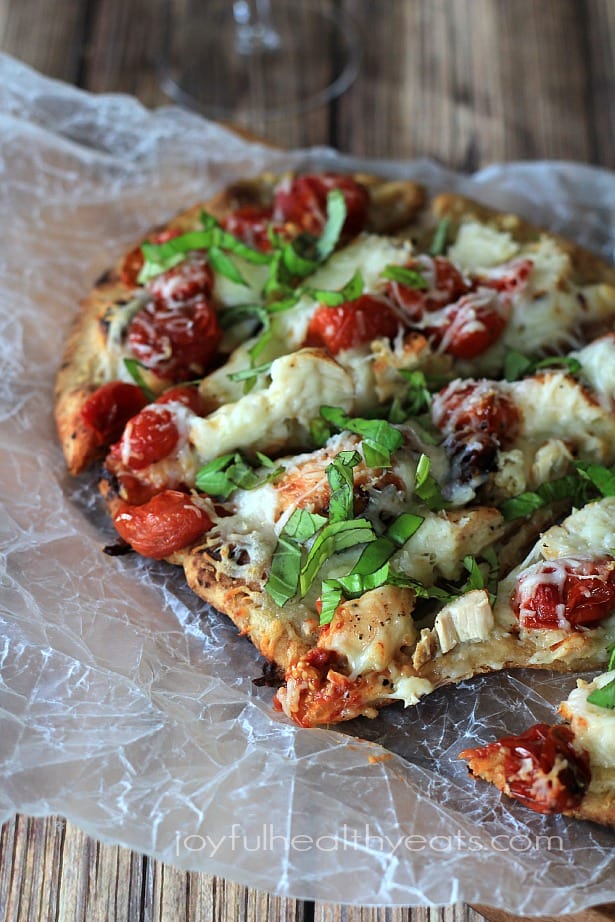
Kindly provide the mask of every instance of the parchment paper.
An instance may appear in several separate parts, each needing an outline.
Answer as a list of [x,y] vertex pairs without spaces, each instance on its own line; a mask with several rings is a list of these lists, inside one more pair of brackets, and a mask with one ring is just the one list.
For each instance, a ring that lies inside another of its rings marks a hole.
[[261,670],[257,654],[225,618],[207,609],[182,584],[181,573],[165,564],[102,556],[101,547],[112,538],[109,524],[91,499],[90,479],[72,481],[66,476],[52,421],[52,387],[59,356],[79,299],[102,270],[152,224],[209,195],[231,179],[269,167],[368,168],[387,175],[417,178],[433,188],[454,188],[554,227],[612,257],[615,243],[615,178],[586,166],[546,163],[496,165],[471,178],[456,176],[431,163],[362,163],[326,150],[280,153],[246,143],[197,117],[169,107],[148,113],[134,99],[118,96],[91,96],[41,77],[9,58],[0,58],[0,156],[3,233],[0,294],[1,331],[2,620],[0,706],[0,821],[19,811],[31,814],[62,813],[96,837],[128,846],[187,869],[204,870],[287,896],[367,904],[444,904],[460,899],[494,904],[517,913],[563,913],[615,898],[611,859],[614,836],[595,826],[536,816],[471,780],[455,756],[463,747],[553,716],[553,706],[575,685],[575,678],[522,674],[488,677],[433,694],[415,709],[392,708],[377,721],[357,721],[339,731],[297,729],[271,710],[272,691],[252,685]]

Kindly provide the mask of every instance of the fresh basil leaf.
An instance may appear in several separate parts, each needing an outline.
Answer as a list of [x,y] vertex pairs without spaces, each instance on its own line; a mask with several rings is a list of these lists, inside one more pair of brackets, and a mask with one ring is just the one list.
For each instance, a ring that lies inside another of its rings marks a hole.
[[400,369],[401,376],[406,380],[408,384],[406,392],[404,396],[403,406],[408,416],[416,416],[429,410],[431,406],[431,394],[428,388],[428,383],[425,374],[419,370],[408,370]]
[[242,370],[230,373],[226,376],[232,381],[237,382],[253,379],[259,375],[267,373],[271,369],[272,362],[268,362],[260,365],[242,369]]
[[600,688],[596,689],[589,694],[587,698],[588,703],[611,710],[615,709],[615,678],[608,683]]
[[587,480],[605,497],[615,496],[615,468],[610,469],[601,465],[584,462],[575,462],[574,465],[580,476]]
[[219,316],[220,323],[223,329],[228,329],[238,323],[242,322],[247,319],[253,319],[260,322],[263,326],[269,324],[270,320],[267,310],[263,305],[255,303],[245,303],[226,308]]
[[608,671],[615,669],[615,643],[607,651],[609,654]]
[[358,269],[348,283],[341,289],[336,291],[319,289],[308,288],[304,289],[307,294],[318,302],[327,306],[338,306],[345,303],[353,301],[360,297],[364,289],[363,277]]
[[504,365],[503,369],[505,379],[510,382],[518,380],[524,376],[532,366],[532,360],[519,351],[510,349],[506,353],[504,359]]
[[387,562],[382,567],[377,570],[364,574],[360,574],[353,572],[346,576],[338,578],[337,582],[343,591],[346,597],[358,597],[362,595],[366,592],[382,586],[386,584],[390,575],[390,569]]
[[324,229],[316,244],[316,250],[319,261],[324,262],[333,252],[338,243],[346,220],[347,212],[345,197],[340,189],[331,189],[327,196],[327,217]]
[[220,247],[212,246],[208,252],[208,260],[213,270],[236,284],[246,287],[249,287],[248,283],[242,275],[234,263]]
[[507,381],[511,382],[532,374],[542,369],[555,366],[560,366],[566,369],[569,374],[576,375],[582,372],[582,365],[576,358],[569,356],[554,356],[542,359],[531,358],[516,350],[507,350],[504,359],[504,375]]
[[294,510],[282,532],[285,535],[294,539],[300,543],[307,541],[323,527],[327,521],[326,517],[319,514],[309,512],[307,509],[299,508]]
[[403,444],[403,436],[401,432],[384,419],[351,418],[339,407],[324,406],[320,408],[320,416],[328,423],[339,430],[346,430],[362,436],[363,442],[363,451],[366,464],[371,467],[388,467],[391,463],[391,454]]
[[326,468],[326,473],[331,491],[329,503],[329,523],[350,520],[354,514],[354,487],[353,468],[362,461],[359,453],[346,451],[338,454]]
[[581,473],[566,475],[553,481],[549,481],[539,486],[536,491],[529,491],[507,500],[499,508],[506,521],[510,521],[530,515],[543,506],[561,500],[569,499],[573,505],[581,506],[585,504],[591,496],[591,489],[588,482],[592,479],[588,476],[586,482],[583,481]]
[[342,588],[334,581],[324,580],[322,584],[321,595],[320,627],[330,624],[337,608],[342,600]]
[[269,575],[264,589],[277,605],[282,606],[297,594],[301,564],[301,549],[297,542],[283,534],[281,534],[274,552]]
[[140,370],[145,367],[143,364],[136,359],[132,358],[124,358],[124,364],[131,377],[141,390],[148,401],[152,402],[156,400],[156,395],[150,387],[146,383]]
[[385,278],[402,284],[408,287],[419,290],[425,290],[429,288],[428,283],[420,271],[411,268],[391,264],[385,267],[381,274]]
[[332,434],[332,430],[322,418],[315,418],[310,423],[310,435],[314,445],[318,448],[323,447],[331,436]]
[[239,488],[249,490],[259,487],[272,480],[285,471],[283,467],[274,468],[265,476],[258,475],[240,454],[237,452],[224,455],[207,463],[197,473],[195,482],[198,489],[211,495],[227,499],[233,491]]
[[476,559],[470,555],[466,555],[463,560],[464,565],[469,574],[469,576],[464,587],[464,591],[481,590],[485,588],[485,581],[484,576]]
[[433,237],[429,251],[430,255],[435,257],[441,255],[445,252],[447,245],[449,228],[450,226],[450,218],[447,216],[441,219],[438,224]]
[[447,508],[447,503],[443,498],[440,486],[435,478],[431,473],[431,461],[427,455],[421,454],[417,466],[415,477],[414,493],[423,501],[431,511],[438,511]]
[[317,536],[309,552],[305,563],[301,570],[300,579],[300,592],[302,596],[306,594],[324,563],[335,553],[342,551],[360,544],[371,542],[376,539],[372,526],[366,519],[355,519],[348,521],[340,521],[327,524]]

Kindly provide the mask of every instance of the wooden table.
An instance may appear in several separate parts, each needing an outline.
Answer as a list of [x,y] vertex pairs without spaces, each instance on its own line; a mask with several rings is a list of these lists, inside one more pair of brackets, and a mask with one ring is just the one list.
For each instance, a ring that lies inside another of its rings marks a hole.
[[[454,168],[471,171],[493,161],[542,158],[569,159],[615,168],[615,2],[611,0],[379,0],[338,0],[353,13],[363,33],[365,54],[362,72],[350,91],[327,108],[265,126],[266,135],[271,142],[292,147],[327,143],[357,155],[398,158],[433,157]],[[361,920],[365,922],[480,922],[479,911],[460,905],[442,909],[398,909],[352,908],[278,898],[205,874],[187,873],[116,846],[100,844],[63,819],[18,817],[3,827],[0,842],[0,917],[9,920],[246,920]],[[167,102],[159,87],[155,68],[163,37],[162,19],[151,0],[0,0],[0,47],[45,73],[96,92],[121,91],[137,95],[147,106]],[[615,916],[614,906],[582,914],[592,922]],[[481,908],[480,913],[497,922],[507,917],[496,910]]]

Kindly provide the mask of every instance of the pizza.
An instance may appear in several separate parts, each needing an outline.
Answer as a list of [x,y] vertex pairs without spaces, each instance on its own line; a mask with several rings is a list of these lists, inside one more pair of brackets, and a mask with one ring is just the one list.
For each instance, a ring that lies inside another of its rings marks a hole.
[[481,747],[466,750],[459,755],[466,760],[472,773],[493,784],[500,790],[536,812],[550,814],[562,814],[592,821],[615,828],[615,669],[601,674],[591,682],[579,679],[576,687],[560,705],[559,712],[566,722],[552,725],[540,722],[518,736],[506,737]]
[[605,668],[615,637],[615,268],[556,235],[452,193],[431,197],[416,183],[325,173],[244,179],[155,229],[102,276],[82,304],[57,378],[55,416],[68,471],[75,475],[97,468],[98,487],[119,537],[109,553],[133,552],[180,566],[194,594],[231,619],[261,652],[276,690],[271,704],[303,728],[372,716],[397,700],[408,708],[438,688],[484,673],[523,667],[567,671]]

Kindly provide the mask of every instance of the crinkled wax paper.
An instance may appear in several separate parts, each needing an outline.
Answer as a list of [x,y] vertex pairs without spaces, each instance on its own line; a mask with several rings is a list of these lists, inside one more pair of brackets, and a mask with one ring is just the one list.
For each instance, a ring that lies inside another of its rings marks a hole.
[[54,376],[77,302],[99,274],[151,225],[213,192],[232,179],[268,168],[370,168],[383,174],[420,179],[432,189],[453,188],[547,224],[612,257],[615,243],[615,180],[612,174],[568,163],[496,165],[471,178],[456,176],[431,163],[360,163],[326,149],[285,153],[246,143],[209,122],[171,107],[150,113],[131,97],[88,95],[39,76],[9,58],[0,59],[0,154],[3,245],[0,252],[2,553],[1,758],[0,820],[15,813],[62,813],[96,837],[123,844],[184,868],[211,872],[283,895],[372,904],[445,904],[459,899],[495,904],[518,913],[563,913],[615,898],[610,862],[614,837],[593,825],[537,816],[471,780],[456,754],[466,745],[552,717],[554,705],[574,686],[575,678],[522,674],[487,677],[435,693],[414,709],[391,708],[376,721],[358,721],[338,731],[297,729],[272,710],[272,691],[252,684],[262,669],[257,654],[225,618],[208,609],[184,587],[180,572],[165,564],[102,555],[112,531],[93,498],[92,479],[69,480],[55,438],[51,407]]

